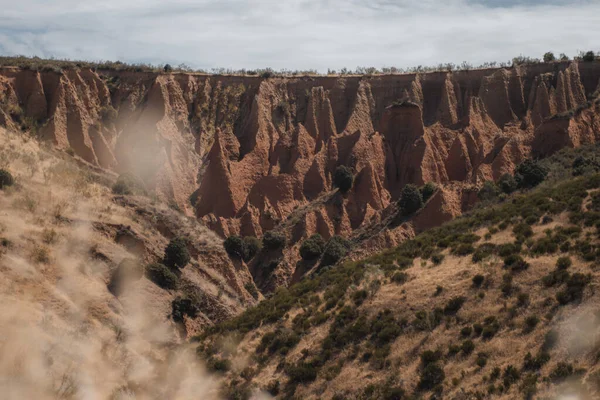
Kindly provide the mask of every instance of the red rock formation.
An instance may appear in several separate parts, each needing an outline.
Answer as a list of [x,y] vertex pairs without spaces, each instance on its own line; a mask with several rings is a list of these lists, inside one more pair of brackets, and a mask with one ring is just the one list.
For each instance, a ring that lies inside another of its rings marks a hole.
[[[405,183],[436,182],[442,189],[427,205],[432,210],[415,221],[415,226],[377,234],[377,246],[403,239],[411,232],[458,214],[473,201],[473,187],[510,171],[530,154],[547,155],[562,147],[595,142],[599,132],[596,106],[559,118],[549,118],[558,113],[567,113],[586,103],[586,94],[600,88],[600,63],[553,63],[510,68],[441,73],[363,77],[297,77],[264,79],[257,77],[215,76],[76,70],[43,73],[7,68],[0,71],[0,124],[16,128],[27,118],[41,122],[41,134],[61,148],[69,148],[86,161],[119,172],[135,172],[158,196],[201,218],[209,226],[223,236],[231,234],[260,235],[269,229],[285,227],[294,246],[316,231],[327,237],[381,225]],[[345,195],[332,195],[332,175],[340,164],[350,167],[355,173],[355,186]],[[293,269],[298,257],[289,253],[284,264]],[[193,191],[199,196],[193,209],[187,198]],[[284,280],[293,275],[289,270],[277,275]]]

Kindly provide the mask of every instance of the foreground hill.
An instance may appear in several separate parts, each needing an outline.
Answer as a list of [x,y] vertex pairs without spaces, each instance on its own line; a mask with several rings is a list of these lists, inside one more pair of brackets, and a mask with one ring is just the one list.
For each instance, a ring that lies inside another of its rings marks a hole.
[[325,268],[287,289],[279,288],[272,297],[200,337],[198,351],[212,369],[222,373],[226,396],[241,399],[261,391],[280,398],[315,399],[384,399],[439,398],[464,399],[503,398],[597,398],[600,393],[598,360],[599,310],[596,288],[600,280],[597,266],[600,259],[600,168],[595,147],[573,152],[562,152],[544,162],[552,172],[546,182],[534,189],[516,193],[496,204],[487,204],[453,221],[424,232],[394,248],[364,259]]
[[[68,399],[87,398],[110,399],[165,399],[218,398],[215,384],[185,345],[186,336],[196,334],[204,327],[230,318],[256,302],[248,290],[256,295],[250,275],[234,265],[226,254],[217,235],[196,221],[146,196],[114,195],[111,190],[115,177],[74,160],[19,133],[10,133],[0,128],[0,376],[0,391],[5,399]],[[190,261],[172,273],[164,268],[157,270],[154,263],[165,258],[165,249],[174,237],[185,237]],[[184,320],[178,316],[181,309],[195,316]]]
[[[518,65],[514,67],[452,72],[374,76],[281,77],[211,76],[196,74],[122,71],[95,69],[75,64],[36,69],[35,64],[0,69],[0,125],[30,130],[88,162],[117,172],[137,175],[158,198],[202,219],[209,227],[224,237],[234,234],[257,237],[275,229],[287,236],[287,246],[269,277],[258,279],[261,289],[267,292],[300,276],[298,248],[302,240],[317,232],[327,239],[337,234],[350,238],[360,230],[373,231],[384,221],[404,185],[434,182],[441,188],[431,219],[439,222],[454,218],[474,204],[474,193],[485,180],[497,179],[530,156],[546,156],[563,147],[596,142],[598,133],[598,104],[594,95],[600,83],[600,62],[571,62]],[[334,171],[343,164],[354,174],[354,185],[346,195],[320,201],[331,194]],[[374,238],[363,252],[397,244],[412,233],[400,229]],[[285,225],[293,215],[293,226]]]

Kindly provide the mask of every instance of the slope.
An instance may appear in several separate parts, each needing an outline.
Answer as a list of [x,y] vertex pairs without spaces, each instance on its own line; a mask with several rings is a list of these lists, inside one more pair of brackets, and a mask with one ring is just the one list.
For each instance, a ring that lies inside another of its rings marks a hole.
[[254,392],[267,392],[278,398],[338,399],[485,398],[562,398],[568,395],[591,399],[599,394],[597,356],[599,327],[596,287],[600,278],[597,267],[599,253],[600,179],[596,147],[561,152],[544,162],[553,173],[536,189],[520,191],[494,205],[489,203],[444,225],[426,231],[392,249],[358,261],[349,261],[320,271],[288,289],[279,288],[272,297],[201,336],[198,352],[224,372],[224,389],[230,398],[247,398]]

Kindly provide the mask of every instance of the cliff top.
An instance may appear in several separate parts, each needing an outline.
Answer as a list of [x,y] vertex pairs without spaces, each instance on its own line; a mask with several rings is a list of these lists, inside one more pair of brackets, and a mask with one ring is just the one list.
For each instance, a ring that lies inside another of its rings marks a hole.
[[539,59],[519,56],[508,62],[487,62],[478,66],[465,62],[459,65],[451,63],[439,64],[435,66],[420,66],[407,68],[385,67],[379,69],[375,67],[357,67],[354,71],[344,68],[339,71],[329,69],[327,73],[320,73],[315,70],[285,70],[276,71],[270,68],[248,69],[237,70],[224,68],[214,68],[209,71],[201,69],[194,69],[184,64],[173,66],[169,64],[161,65],[156,65],[141,63],[127,63],[119,61],[88,61],[61,59],[19,56],[0,56],[0,68],[5,69],[18,68],[26,70],[35,70],[44,72],[83,69],[87,68],[104,71],[166,73],[185,74],[203,76],[238,76],[263,78],[282,77],[337,77],[346,76],[350,77],[427,74],[455,72],[484,71],[488,70],[511,69],[523,65],[537,65],[541,64],[562,65],[567,65],[573,61],[584,63],[599,61],[600,57],[596,56],[592,59],[581,56],[573,59],[559,59],[552,61],[543,61]]

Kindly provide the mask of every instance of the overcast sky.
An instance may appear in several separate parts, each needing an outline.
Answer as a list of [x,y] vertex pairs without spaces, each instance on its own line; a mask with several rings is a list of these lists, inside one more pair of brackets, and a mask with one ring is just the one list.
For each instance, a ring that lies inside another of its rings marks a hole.
[[389,66],[404,67],[466,61],[477,64],[487,61],[506,61],[517,55],[540,57],[548,50],[573,56],[580,50],[600,50],[600,0],[278,0],[100,0],[92,1],[70,0],[0,0],[0,52],[4,55],[34,55],[60,58],[180,64],[185,63],[196,68],[209,69],[215,67],[235,68],[316,69],[323,72],[330,68],[366,66]]

